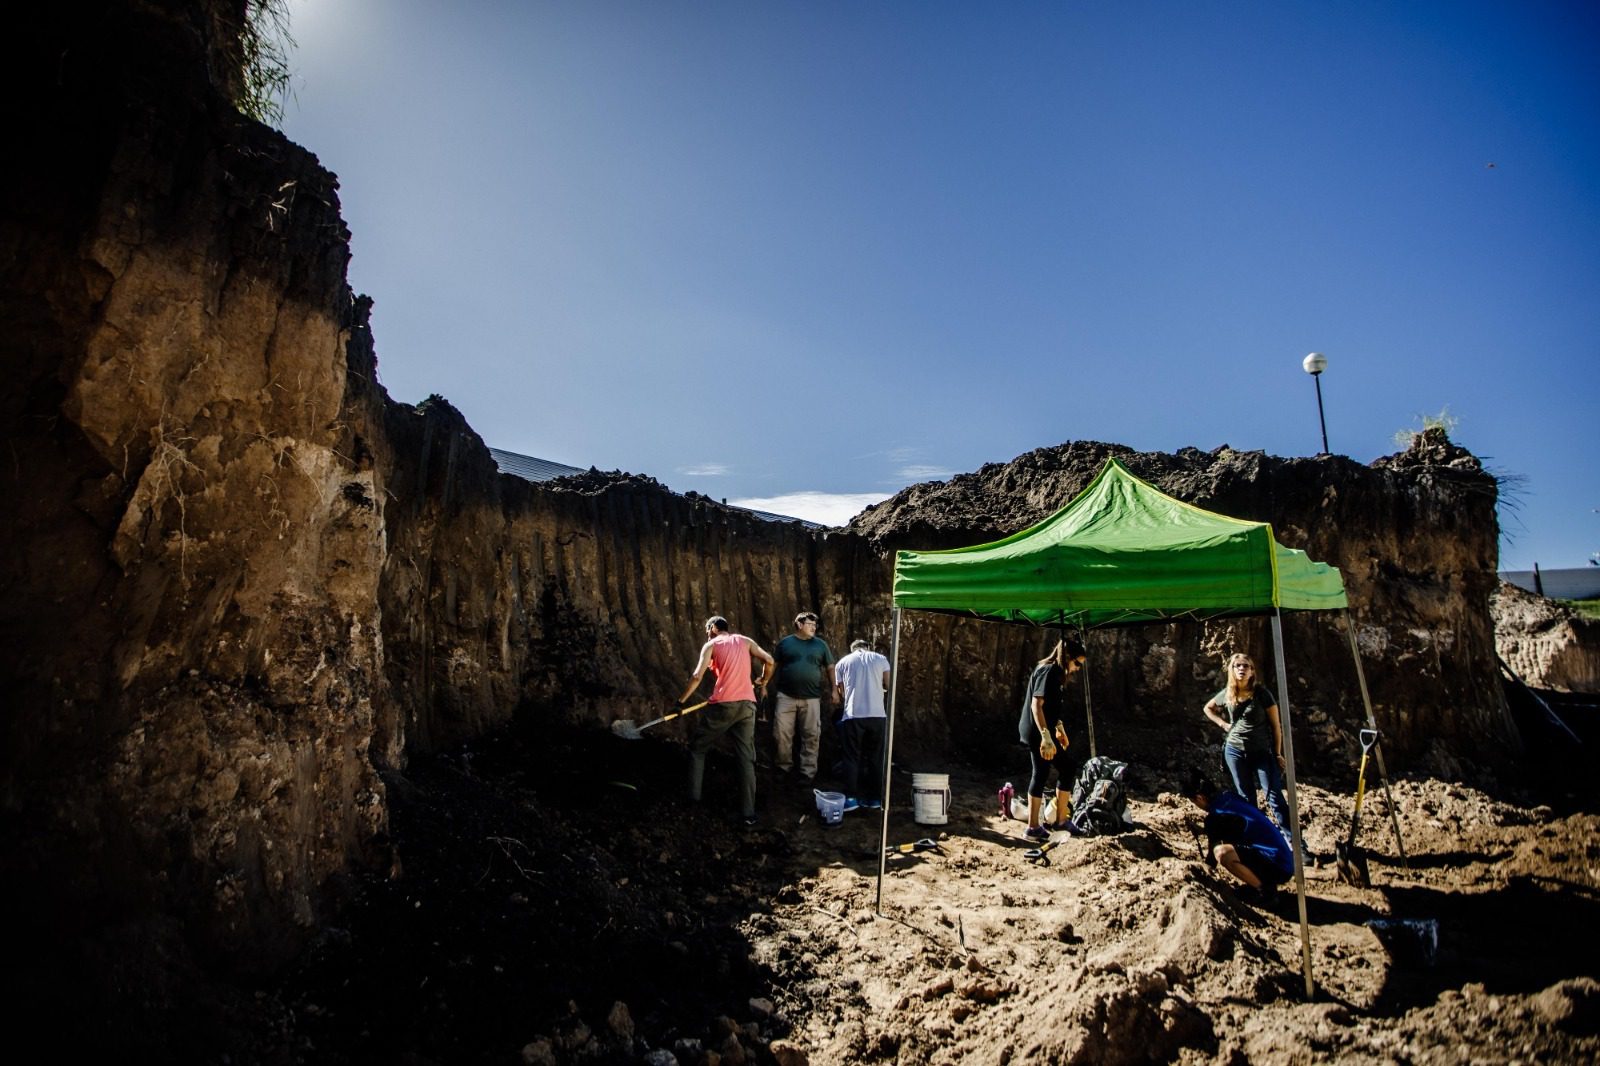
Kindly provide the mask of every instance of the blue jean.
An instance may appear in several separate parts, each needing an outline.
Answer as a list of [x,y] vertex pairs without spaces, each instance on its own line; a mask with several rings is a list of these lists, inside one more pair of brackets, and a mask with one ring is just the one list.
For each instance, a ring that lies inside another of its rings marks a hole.
[[1252,804],[1256,804],[1257,784],[1266,791],[1269,805],[1274,819],[1287,840],[1291,835],[1289,810],[1284,791],[1284,782],[1275,754],[1268,752],[1249,752],[1224,744],[1224,759],[1236,793]]

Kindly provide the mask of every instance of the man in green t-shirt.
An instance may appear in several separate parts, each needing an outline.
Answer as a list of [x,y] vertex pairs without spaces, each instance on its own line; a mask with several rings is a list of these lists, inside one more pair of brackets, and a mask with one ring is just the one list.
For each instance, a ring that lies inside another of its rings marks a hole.
[[[835,659],[826,642],[817,637],[818,615],[803,611],[795,618],[795,632],[782,638],[775,647],[777,693],[774,722],[776,760],[779,770],[786,773],[798,762],[800,775],[806,780],[814,779],[818,766],[822,699],[831,699],[834,686],[833,666]],[[799,748],[797,761],[793,750],[797,723],[799,727]]]

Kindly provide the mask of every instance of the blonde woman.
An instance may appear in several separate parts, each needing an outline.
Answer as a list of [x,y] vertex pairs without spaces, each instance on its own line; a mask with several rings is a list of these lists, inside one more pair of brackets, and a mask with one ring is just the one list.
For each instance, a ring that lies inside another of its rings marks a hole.
[[1225,731],[1224,760],[1235,791],[1250,803],[1255,805],[1257,784],[1266,792],[1273,816],[1286,838],[1290,835],[1290,818],[1283,785],[1284,757],[1283,737],[1277,704],[1269,690],[1258,682],[1255,663],[1249,655],[1234,653],[1225,666],[1225,687],[1206,703],[1203,709],[1205,716]]

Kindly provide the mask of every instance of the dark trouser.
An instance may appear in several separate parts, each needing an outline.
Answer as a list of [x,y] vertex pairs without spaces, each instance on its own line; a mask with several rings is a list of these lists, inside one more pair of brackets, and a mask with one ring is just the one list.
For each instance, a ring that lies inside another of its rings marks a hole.
[[883,797],[883,767],[887,719],[882,717],[846,719],[842,722],[844,757],[844,781],[846,795],[864,802],[881,802]]
[[742,816],[751,817],[755,814],[755,747],[754,743],[756,708],[754,701],[732,701],[709,704],[692,722],[689,741],[690,759],[690,796],[695,803],[701,800],[705,755],[724,732],[730,734],[738,763],[740,808]]
[[1286,873],[1256,848],[1246,845],[1235,845],[1235,849],[1242,863],[1251,870],[1264,885],[1274,887],[1285,883],[1293,874]]
[[1041,797],[1046,787],[1050,771],[1053,767],[1058,773],[1057,788],[1070,796],[1078,770],[1077,760],[1068,753],[1070,749],[1058,747],[1055,759],[1046,761],[1040,754],[1037,745],[1029,747],[1031,773],[1027,793],[1031,797]]

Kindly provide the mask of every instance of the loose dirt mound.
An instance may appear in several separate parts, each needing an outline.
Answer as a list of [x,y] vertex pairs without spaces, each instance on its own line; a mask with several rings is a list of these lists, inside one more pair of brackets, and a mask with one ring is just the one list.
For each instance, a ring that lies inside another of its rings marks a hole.
[[661,489],[662,485],[653,477],[615,470],[606,473],[592,467],[587,470],[557,478],[545,483],[549,489],[581,492],[590,495],[601,493],[616,487],[639,487]]
[[[936,836],[940,849],[889,857],[880,917],[875,910],[880,824],[853,812],[837,829],[819,824],[810,787],[763,769],[760,828],[744,831],[730,819],[732,766],[712,757],[705,809],[681,801],[682,751],[668,744],[583,733],[541,735],[537,742],[503,735],[391,779],[398,868],[368,885],[347,919],[281,986],[256,992],[254,1013],[236,1024],[234,1061],[774,1062],[996,1062],[1585,1061],[1600,1053],[1600,986],[1593,979],[1600,938],[1600,818],[1512,806],[1461,786],[1426,780],[1394,785],[1410,868],[1402,867],[1379,789],[1364,818],[1376,887],[1362,892],[1331,880],[1331,866],[1308,871],[1315,999],[1304,1001],[1297,907],[1291,893],[1264,909],[1249,906],[1200,861],[1191,830],[1197,819],[1163,769],[1140,768],[1129,832],[1113,838],[1064,839],[1041,865],[1025,861],[1019,823],[998,816],[993,774],[957,768],[951,821],[935,829],[891,813],[890,844]],[[1437,919],[1438,953],[1431,965],[1392,958],[1365,923],[1374,918]],[[1347,826],[1349,799],[1307,787],[1302,794],[1311,848],[1327,856]],[[895,807],[910,793],[897,772]]]

